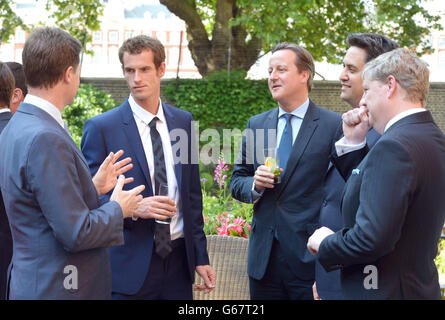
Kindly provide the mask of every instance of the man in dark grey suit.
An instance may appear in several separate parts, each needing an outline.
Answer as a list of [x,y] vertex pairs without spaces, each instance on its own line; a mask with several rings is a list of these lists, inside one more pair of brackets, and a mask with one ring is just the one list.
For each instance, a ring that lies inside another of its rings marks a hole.
[[[341,82],[341,99],[346,102],[354,108],[358,107],[363,94],[362,81],[362,74],[365,64],[381,54],[392,50],[398,48],[398,44],[384,36],[378,34],[364,33],[356,33],[348,35],[347,42],[350,46],[343,60],[343,68],[339,78]],[[324,185],[325,195],[320,212],[320,224],[329,228],[335,232],[339,230],[343,227],[343,218],[341,214],[340,204],[345,181],[333,164],[330,162]],[[333,299],[338,300],[343,298],[340,281],[340,270],[326,272],[317,259],[315,266],[315,278],[316,282],[313,287],[315,299]],[[370,129],[366,137],[366,141],[369,148],[374,145],[380,136],[375,130]]]
[[[13,239],[13,255],[9,276],[9,299],[110,299],[111,277],[107,247],[123,242],[123,218],[132,215],[142,197],[138,195],[145,187],[139,186],[130,191],[122,191],[123,184],[132,180],[119,175],[131,168],[130,159],[115,162],[124,152],[110,153],[96,175],[92,178],[84,157],[64,127],[61,112],[65,106],[72,103],[79,85],[79,54],[82,47],[78,40],[58,28],[39,28],[32,32],[25,44],[22,56],[29,92],[27,96],[0,136],[0,183]],[[115,188],[110,202],[100,206],[99,195]]]
[[[231,191],[234,198],[244,202],[254,202],[254,211],[248,251],[248,271],[250,282],[251,299],[313,299],[312,290],[314,279],[314,259],[305,248],[308,237],[318,226],[318,215],[323,197],[322,183],[329,165],[329,157],[335,142],[342,135],[340,115],[317,106],[308,98],[315,69],[310,53],[295,44],[282,43],[275,47],[269,62],[269,88],[273,97],[278,103],[278,107],[248,119],[247,132],[243,139],[239,162],[235,165],[231,183]],[[281,183],[274,185],[274,174],[265,165],[262,148],[276,147],[280,155]]]
[[[6,293],[7,271],[12,255],[12,242],[8,219],[7,218],[4,206],[2,195],[0,190],[0,300],[4,300]],[[12,114],[9,108],[15,85],[15,83],[13,75],[6,64],[0,62],[0,89],[1,87],[0,96],[0,133],[1,133],[11,118]]]
[[[341,147],[337,149],[338,158],[334,161],[345,175],[350,175],[345,187],[342,205],[345,228],[335,233],[325,227],[318,229],[309,239],[308,248],[312,253],[316,253],[321,264],[327,271],[341,268],[343,293],[346,299],[441,299],[438,276],[434,260],[437,253],[437,247],[445,217],[445,203],[442,198],[445,187],[445,136],[434,122],[430,112],[424,109],[429,89],[429,72],[426,64],[407,49],[397,49],[380,56],[367,64],[363,73],[364,94],[360,110],[354,109],[343,116],[344,141],[348,148]],[[350,171],[352,160],[346,158],[357,158],[366,153],[366,148],[360,149],[370,125],[382,136],[357,167]]]

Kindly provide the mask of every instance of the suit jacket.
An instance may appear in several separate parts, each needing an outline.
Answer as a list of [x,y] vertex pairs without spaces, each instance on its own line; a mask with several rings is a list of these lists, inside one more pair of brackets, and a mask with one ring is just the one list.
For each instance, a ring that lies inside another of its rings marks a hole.
[[[445,187],[445,136],[435,124],[429,112],[422,112],[405,117],[394,124],[387,130],[360,164],[352,173],[346,184],[342,205],[345,228],[335,234],[328,237],[322,242],[319,249],[318,258],[327,271],[341,268],[343,293],[346,299],[440,299],[440,292],[436,267],[433,261],[437,253],[437,245],[445,217],[445,204],[443,200],[443,191]],[[378,278],[377,289],[365,289],[364,283],[365,277],[371,275],[364,268],[369,265],[376,266]]]
[[[4,300],[6,296],[7,270],[11,260],[12,254],[12,241],[10,229],[9,224],[6,213],[2,196],[1,191],[0,192],[0,300]],[[13,115],[10,111],[5,113],[0,113],[0,133],[1,133]]]
[[22,103],[0,137],[0,183],[14,243],[9,299],[110,299],[111,278],[108,252],[104,247],[121,243],[123,239],[122,231],[123,227],[122,211],[119,205],[114,201],[100,207],[99,199],[84,157],[70,136],[49,114],[33,105]]
[[[277,230],[279,240],[289,266],[300,279],[307,280],[314,280],[314,258],[306,248],[307,239],[319,225],[319,212],[323,198],[322,186],[329,163],[329,156],[335,143],[341,136],[341,119],[340,115],[316,106],[311,100],[308,109],[294,143],[281,183],[273,189],[266,189],[260,199],[255,202],[250,237],[248,255],[248,275],[255,279],[261,279],[264,275],[268,263],[275,232]],[[257,157],[256,147],[275,145],[277,141],[268,141],[268,129],[277,130],[278,108],[276,108],[250,118],[246,128],[253,130],[243,138],[239,162],[235,165],[231,181],[231,191],[234,198],[244,202],[252,202],[252,193],[253,177],[257,167],[265,163]]]
[[[133,168],[125,174],[134,178],[134,183],[124,185],[124,189],[129,189],[142,184],[147,186],[142,193],[143,197],[153,196],[153,191],[147,161],[133,113],[127,99],[121,106],[90,119],[84,124],[84,134],[82,140],[82,150],[93,174],[97,171],[101,163],[109,153],[123,149],[126,156],[132,158]],[[195,266],[209,264],[206,246],[206,238],[203,231],[202,198],[199,174],[199,165],[196,159],[192,164],[192,144],[196,143],[192,126],[192,117],[190,113],[162,103],[169,131],[180,128],[187,136],[179,139],[187,139],[186,149],[177,148],[177,155],[180,160],[185,156],[186,161],[175,163],[175,174],[177,179],[184,225],[184,234],[190,279],[194,279]],[[139,219],[135,222],[131,218],[125,219],[124,230],[125,244],[110,248],[112,273],[112,291],[127,294],[136,294],[142,286],[149,269],[153,249],[154,219]],[[106,201],[108,194],[101,200]],[[171,144],[176,144],[178,139]]]
[[[325,197],[320,212],[320,225],[327,227],[335,232],[343,228],[343,219],[340,208],[342,196],[345,184],[345,181],[333,164],[330,162],[325,182],[324,189]],[[326,272],[319,262],[316,259],[315,272],[315,278],[318,294],[322,300],[338,300],[343,299],[341,287],[340,270]],[[369,149],[376,143],[380,136],[375,130],[371,129],[368,133],[366,138]]]

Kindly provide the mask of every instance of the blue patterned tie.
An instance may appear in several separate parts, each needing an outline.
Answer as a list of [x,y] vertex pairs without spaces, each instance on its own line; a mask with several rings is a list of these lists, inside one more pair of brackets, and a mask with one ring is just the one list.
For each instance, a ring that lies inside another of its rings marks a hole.
[[[159,194],[159,189],[161,184],[167,184],[167,178],[165,162],[162,141],[159,133],[156,128],[157,117],[154,117],[149,124],[152,144],[152,148],[154,163],[154,193],[155,195]],[[170,229],[170,224],[155,223],[155,250],[158,255],[163,258],[163,259],[169,255],[172,250],[171,242]]]
[[283,175],[286,168],[287,162],[289,158],[292,148],[293,141],[292,136],[292,129],[291,120],[293,115],[287,113],[282,115],[285,119],[286,120],[286,124],[283,132],[281,138],[277,153],[278,155],[280,166],[283,170]]

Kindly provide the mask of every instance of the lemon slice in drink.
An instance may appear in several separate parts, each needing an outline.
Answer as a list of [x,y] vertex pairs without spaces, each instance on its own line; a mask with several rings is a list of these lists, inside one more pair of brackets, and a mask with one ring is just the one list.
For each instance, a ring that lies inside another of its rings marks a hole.
[[265,166],[269,167],[267,168],[272,168],[272,169],[276,167],[277,164],[276,159],[275,159],[271,157],[267,157],[265,162]]

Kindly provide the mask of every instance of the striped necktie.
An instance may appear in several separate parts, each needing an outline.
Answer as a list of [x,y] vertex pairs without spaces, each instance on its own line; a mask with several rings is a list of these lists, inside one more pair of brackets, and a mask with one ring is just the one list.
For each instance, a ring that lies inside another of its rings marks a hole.
[[[159,133],[156,128],[157,117],[154,117],[149,125],[150,129],[150,133],[152,144],[152,148],[154,163],[154,185],[155,195],[159,194],[159,189],[161,184],[167,184],[167,178],[165,162],[163,149],[162,140]],[[158,255],[163,259],[169,255],[172,250],[171,242],[170,229],[170,224],[155,223],[155,250]]]

